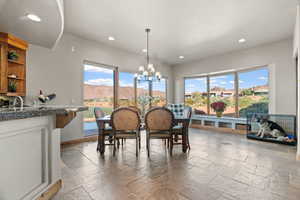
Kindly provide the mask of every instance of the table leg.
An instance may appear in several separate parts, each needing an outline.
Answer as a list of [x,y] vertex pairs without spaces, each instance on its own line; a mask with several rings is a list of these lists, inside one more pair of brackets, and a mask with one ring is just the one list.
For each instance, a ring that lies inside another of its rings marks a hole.
[[188,124],[190,123],[184,122],[183,125],[183,130],[184,128],[182,139],[182,150],[185,154],[187,150],[187,140],[188,128]]
[[104,123],[100,121],[101,122],[97,122],[99,123],[99,127],[102,127],[97,131],[99,132],[98,135],[98,141],[97,150],[100,151],[101,154],[104,154],[105,150],[104,141],[105,141],[104,134],[104,125],[105,125]]

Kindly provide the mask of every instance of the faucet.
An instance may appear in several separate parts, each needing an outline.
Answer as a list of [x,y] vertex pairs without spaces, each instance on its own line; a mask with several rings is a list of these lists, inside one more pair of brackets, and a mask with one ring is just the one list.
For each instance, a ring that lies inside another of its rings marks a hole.
[[24,101],[22,97],[20,96],[16,96],[13,102],[13,106],[16,107],[17,101],[18,98],[20,101],[20,108],[23,108],[24,104]]

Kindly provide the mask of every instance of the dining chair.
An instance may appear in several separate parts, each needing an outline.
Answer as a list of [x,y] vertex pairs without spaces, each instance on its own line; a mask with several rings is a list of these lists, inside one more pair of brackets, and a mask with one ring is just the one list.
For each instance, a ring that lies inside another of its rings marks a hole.
[[[177,145],[182,144],[182,139],[185,129],[184,131],[184,126],[182,124],[178,124],[174,126],[172,130],[173,134],[173,145]],[[185,106],[184,109],[183,113],[183,117],[187,117],[190,121],[192,114],[192,108],[188,106]],[[191,149],[190,146],[188,131],[186,132],[188,133],[184,133],[186,134],[187,144],[188,149]],[[181,142],[179,142],[180,140]]]
[[[100,133],[101,128],[103,130],[102,135],[104,138],[104,146],[107,145],[112,145],[113,140],[112,127],[109,125],[104,126],[106,127],[100,127],[100,125],[97,121],[97,118],[100,118],[105,117],[105,112],[99,107],[95,107],[94,110],[94,115],[97,123],[98,131],[98,139],[97,152],[98,150],[99,152],[101,143],[100,138]],[[109,143],[105,143],[105,141],[109,141]]]
[[114,110],[111,116],[112,126],[112,127],[114,138],[113,144],[114,146],[113,154],[115,157],[116,147],[116,140],[121,139],[136,139],[136,156],[138,156],[138,151],[140,144],[140,138],[139,140],[140,134],[140,118],[138,112],[130,108],[126,107],[122,107]]
[[173,145],[172,134],[172,130],[174,119],[174,115],[169,109],[162,107],[156,107],[147,112],[145,118],[147,141],[147,149],[148,157],[150,157],[150,140],[153,139],[166,139],[170,145],[168,146],[170,149],[170,153],[172,156]]
[[141,116],[141,109],[136,106],[128,106],[129,108],[135,110],[137,113],[138,111],[139,116],[141,120],[141,122],[139,128],[139,148],[141,148],[141,135],[140,137],[141,131],[144,127],[144,123],[142,119],[142,117],[143,117],[145,116]]
[[127,106],[130,108],[138,112],[139,116],[141,114],[141,110],[136,106]]

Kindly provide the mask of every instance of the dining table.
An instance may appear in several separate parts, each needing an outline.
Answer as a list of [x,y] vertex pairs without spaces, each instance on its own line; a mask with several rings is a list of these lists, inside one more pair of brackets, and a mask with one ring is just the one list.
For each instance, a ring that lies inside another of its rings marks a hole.
[[[112,116],[108,115],[107,116],[96,118],[96,123],[97,123],[99,128],[98,133],[98,140],[97,151],[98,151],[102,154],[104,154],[105,150],[105,140],[104,131],[107,123],[110,126],[112,126],[111,117]],[[181,116],[174,116],[174,125],[180,124],[183,126],[182,145],[182,152],[185,153],[186,153],[188,146],[187,141],[188,133],[189,129],[190,119],[189,117]],[[140,126],[143,127],[145,126]]]

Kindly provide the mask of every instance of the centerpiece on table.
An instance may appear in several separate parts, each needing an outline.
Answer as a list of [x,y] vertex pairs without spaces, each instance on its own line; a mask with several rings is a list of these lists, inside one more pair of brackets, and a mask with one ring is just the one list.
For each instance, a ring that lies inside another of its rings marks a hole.
[[150,106],[150,104],[153,99],[154,98],[148,95],[141,95],[143,96],[139,96],[137,100],[139,105],[141,106],[141,115],[144,116],[146,112],[146,108],[149,104]]
[[224,102],[220,101],[216,102],[215,102],[210,105],[212,109],[216,112],[216,116],[218,117],[222,117],[223,113],[224,112],[226,108],[226,104]]

